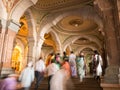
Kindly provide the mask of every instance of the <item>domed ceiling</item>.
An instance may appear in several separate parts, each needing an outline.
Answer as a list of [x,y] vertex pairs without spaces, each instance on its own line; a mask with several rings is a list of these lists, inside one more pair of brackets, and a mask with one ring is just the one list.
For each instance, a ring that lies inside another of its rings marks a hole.
[[96,30],[96,29],[98,26],[94,21],[87,19],[86,20],[79,16],[71,16],[73,15],[66,17],[61,20],[61,21],[57,23],[57,27],[62,28],[60,30],[63,32],[74,33],[81,34],[79,33],[84,32],[85,33],[86,32],[90,32],[94,30]]

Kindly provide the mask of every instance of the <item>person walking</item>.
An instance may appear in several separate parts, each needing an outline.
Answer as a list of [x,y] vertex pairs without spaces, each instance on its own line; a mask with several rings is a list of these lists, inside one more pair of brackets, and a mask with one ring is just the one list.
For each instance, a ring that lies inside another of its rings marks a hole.
[[48,90],[50,90],[50,83],[51,79],[53,76],[59,69],[58,65],[57,65],[52,59],[51,64],[48,65],[45,70],[45,73],[47,73],[48,79]]
[[41,56],[37,62],[36,61],[35,68],[35,77],[36,81],[35,86],[35,90],[38,90],[38,88],[41,82],[44,78],[44,76],[45,64]]
[[77,60],[78,73],[80,80],[80,82],[82,82],[84,77],[85,77],[85,68],[84,55],[82,52],[78,57]]
[[68,60],[68,56],[64,50],[63,55],[63,59],[64,61],[67,57]]
[[100,81],[100,77],[102,74],[102,66],[103,64],[101,55],[95,50],[94,53],[95,53],[94,56],[93,63],[94,67],[93,65],[94,69],[94,74],[95,80],[96,78],[99,82]]
[[60,62],[61,64],[61,69],[56,72],[52,78],[50,83],[51,85],[50,90],[74,90],[72,87],[72,83],[71,85],[72,81],[70,79],[70,66],[68,62],[68,60],[64,60]]
[[19,77],[19,80],[21,84],[22,88],[22,90],[29,90],[32,82],[34,81],[34,70],[32,61],[30,62],[29,62],[26,68],[24,68]]
[[76,56],[73,52],[72,50],[71,53],[69,56],[69,61],[71,69],[71,76],[73,77],[77,77],[77,73],[76,62]]
[[16,74],[10,74],[5,78],[0,80],[0,90],[17,90],[17,86],[18,82],[17,84],[18,75]]

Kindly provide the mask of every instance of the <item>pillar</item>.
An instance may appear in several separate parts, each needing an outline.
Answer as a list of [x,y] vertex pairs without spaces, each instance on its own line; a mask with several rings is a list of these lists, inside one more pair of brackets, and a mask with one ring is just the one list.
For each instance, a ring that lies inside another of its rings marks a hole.
[[42,57],[41,52],[42,44],[43,44],[45,40],[44,37],[40,36],[38,36],[37,39],[36,50],[37,48],[36,53],[36,60],[38,60],[41,55]]
[[1,41],[1,47],[0,52],[1,50],[0,55],[0,59],[1,69],[0,67],[1,71],[1,75],[10,74],[10,73],[14,73],[12,69],[11,68],[11,59],[13,48],[14,41],[16,34],[19,29],[19,24],[12,21],[7,21],[3,20],[2,23],[2,29],[1,38],[2,36]]
[[104,30],[106,35],[105,40],[105,49],[107,53],[106,55],[108,55],[105,57],[108,57],[108,67],[106,68],[104,77],[102,82],[101,83],[101,87],[103,87],[103,90],[120,90],[120,87],[118,83],[119,81],[118,75],[119,73],[119,68],[120,64],[119,59],[120,59],[119,52],[119,46],[117,38],[118,34],[117,32],[118,30],[116,26],[116,24],[118,24],[117,20],[118,14],[117,17],[115,13],[119,13],[115,10],[117,10],[116,5],[117,5],[116,0],[96,0],[95,3],[96,4],[98,4],[98,6],[100,9],[102,13],[102,16],[104,24]]
[[119,20],[118,16],[117,5],[117,0],[95,0],[95,5],[99,5],[98,6],[101,11],[100,13],[104,23],[104,31],[106,35],[105,36],[105,48],[107,57],[108,65],[108,66],[105,71],[105,74],[101,83],[101,88],[102,86],[103,90],[120,90],[119,79],[118,77],[119,73],[120,62],[119,59],[120,61],[119,48],[119,41],[118,39],[119,35],[119,31],[118,27],[119,23],[118,20]]
[[[5,35],[5,30],[6,30],[6,23],[7,21],[3,19],[0,20],[1,23],[0,24],[1,27],[0,29],[1,32],[0,32],[0,43],[2,44],[0,45],[0,62],[2,58],[2,50],[3,50],[4,36]],[[0,63],[1,64],[1,63]],[[1,66],[1,65],[0,65]]]
[[28,54],[27,58],[28,62],[32,60],[34,63],[36,59],[36,43],[33,37],[28,37]]
[[106,41],[106,49],[108,54],[109,60],[109,65],[106,70],[106,73],[104,77],[104,82],[109,83],[118,83],[118,76],[120,63],[119,60],[120,59],[119,54],[119,48],[117,40],[117,32],[116,34],[117,29],[115,25],[116,19],[113,17],[116,17],[113,12],[114,11],[116,10],[114,9],[118,9],[113,6],[115,5],[113,0],[113,3],[112,1],[110,2],[111,1],[107,2],[108,3],[108,7],[104,8],[103,13],[105,24],[105,31],[107,36]]

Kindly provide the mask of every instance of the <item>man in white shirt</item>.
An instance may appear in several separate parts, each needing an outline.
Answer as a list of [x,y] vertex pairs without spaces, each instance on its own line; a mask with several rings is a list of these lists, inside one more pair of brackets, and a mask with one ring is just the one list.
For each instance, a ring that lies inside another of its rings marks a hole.
[[59,69],[58,65],[55,63],[53,62],[55,61],[51,61],[51,65],[50,63],[45,70],[46,74],[47,72],[48,78],[48,90],[50,90],[50,81],[52,77]]
[[36,79],[35,90],[38,90],[38,88],[40,84],[41,81],[43,80],[44,76],[45,64],[41,56],[37,62],[36,61],[35,68],[35,77]]

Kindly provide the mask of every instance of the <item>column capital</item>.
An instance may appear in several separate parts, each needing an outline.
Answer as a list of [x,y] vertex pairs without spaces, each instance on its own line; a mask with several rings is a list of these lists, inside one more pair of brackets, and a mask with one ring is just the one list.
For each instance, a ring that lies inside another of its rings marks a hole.
[[20,28],[20,24],[19,23],[12,20],[10,20],[8,28],[16,32],[18,32],[18,31]]
[[6,30],[7,28],[7,27],[11,30],[16,31],[14,32],[18,32],[18,31],[20,27],[20,26],[19,22],[16,22],[12,20],[7,20],[3,18],[0,19],[1,22],[2,30]]

